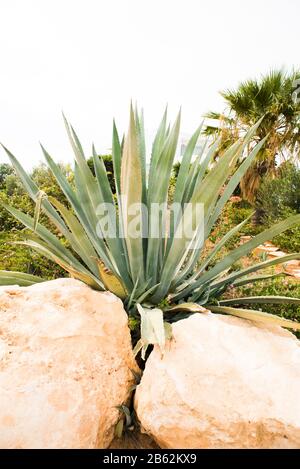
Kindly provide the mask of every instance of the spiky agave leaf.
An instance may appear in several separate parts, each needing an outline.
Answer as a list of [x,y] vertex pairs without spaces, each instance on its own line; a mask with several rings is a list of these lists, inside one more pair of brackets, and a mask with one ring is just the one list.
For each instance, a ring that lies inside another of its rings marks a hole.
[[300,305],[300,299],[296,298],[281,296],[254,296],[252,297],[245,297],[232,299],[228,299],[219,301],[220,306],[238,305],[247,304],[293,304]]
[[162,353],[163,353],[167,336],[170,332],[169,327],[165,329],[163,317],[163,312],[161,309],[157,308],[150,309],[142,307],[140,304],[136,304],[141,317],[141,337],[140,341],[137,345],[135,351],[135,355],[142,349],[142,358],[145,359],[146,352],[149,345],[158,345]]
[[132,107],[131,105],[130,116],[130,121],[128,133],[125,139],[121,167],[121,180],[120,184],[121,192],[121,204],[120,208],[122,215],[123,227],[128,256],[131,273],[132,282],[135,283],[138,278],[144,280],[144,256],[142,239],[141,235],[133,236],[131,233],[134,223],[141,231],[143,223],[141,208],[143,189],[141,158],[135,119]]
[[101,279],[104,285],[107,290],[113,293],[120,298],[124,300],[127,296],[127,293],[124,287],[121,282],[105,265],[101,260],[98,260],[99,271]]
[[300,330],[300,323],[293,321],[285,319],[281,317],[260,311],[254,310],[235,308],[228,307],[224,306],[209,306],[211,311],[217,313],[222,313],[232,315],[237,317],[254,321],[261,322],[272,325],[277,325],[285,328],[289,328],[295,330]]
[[44,282],[45,280],[37,276],[25,273],[19,272],[13,271],[15,272],[7,271],[0,271],[0,285],[10,285],[29,286],[38,283]]

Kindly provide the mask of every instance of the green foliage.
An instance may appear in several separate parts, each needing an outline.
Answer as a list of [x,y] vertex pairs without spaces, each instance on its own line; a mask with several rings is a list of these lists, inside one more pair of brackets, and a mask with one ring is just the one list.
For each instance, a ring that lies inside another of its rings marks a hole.
[[[110,186],[113,194],[117,193],[116,192],[114,176],[114,172],[113,165],[112,155],[108,154],[106,155],[100,155],[98,156],[103,162],[105,166],[106,171]],[[93,175],[95,176],[95,172],[94,159],[95,158],[91,157],[87,160],[87,163]]]
[[253,226],[251,220],[251,216],[253,213],[253,209],[250,204],[244,201],[237,202],[229,200],[225,206],[221,215],[209,237],[210,241],[214,243],[219,240],[229,231],[247,219],[248,220],[243,226],[239,233],[231,237],[226,245],[226,249],[222,250],[225,252],[229,249],[239,246],[240,236],[247,235],[253,236],[262,231],[262,227]]
[[282,233],[282,234],[275,237],[273,241],[279,248],[286,252],[300,252],[300,230],[299,226],[294,228],[289,230],[288,229],[286,233]]
[[23,246],[18,244],[14,244],[15,241],[19,241],[20,237],[18,232],[14,231],[10,233],[6,232],[0,231],[0,270],[16,271],[23,272],[41,277],[48,280],[66,276],[66,272],[55,263],[48,260],[48,259],[32,250],[27,249]]
[[34,205],[30,198],[27,194],[23,193],[19,193],[18,190],[9,195],[4,191],[0,190],[0,231],[10,231],[16,229],[21,230],[25,226],[20,222],[5,209],[2,204],[7,203],[11,204],[17,207],[22,211],[33,215]]
[[3,189],[4,187],[6,178],[14,172],[12,166],[6,163],[0,163],[0,189]]
[[[300,298],[300,282],[288,276],[284,278],[280,277],[271,280],[267,280],[246,285],[232,290],[225,296],[228,297],[261,296],[282,296]],[[289,320],[293,320],[300,321],[300,306],[295,304],[259,304],[249,305],[249,309],[253,308],[255,309],[260,308],[264,311],[270,314],[278,315]],[[298,337],[300,338],[300,333],[297,332]]]
[[[24,225],[3,207],[3,203],[12,205],[28,215],[33,216],[35,205],[26,191],[11,165],[0,165],[0,173],[2,177],[0,188],[0,269],[14,271],[24,272],[42,277],[45,279],[52,279],[65,276],[66,272],[59,266],[55,263],[47,259],[43,256],[18,244],[12,243],[21,241],[24,234]],[[32,171],[31,176],[36,183],[48,194],[54,196],[63,203],[67,204],[67,201],[51,172],[45,164],[41,164]],[[41,220],[47,228],[55,232],[54,225],[42,213]],[[62,170],[72,179],[72,173],[68,167],[61,166]]]
[[294,164],[288,162],[281,165],[278,169],[276,177],[270,178],[265,176],[257,196],[256,207],[263,211],[264,215],[274,220],[283,218],[287,209],[296,213],[300,212],[300,168]]
[[[257,197],[256,206],[260,213],[261,223],[265,225],[270,226],[274,223],[296,213],[300,213],[300,171],[299,167],[291,163],[284,163],[278,170],[275,178],[265,177],[258,192]],[[297,226],[279,235],[274,238],[274,243],[283,250],[289,252],[300,252],[300,227]]]
[[[53,174],[49,168],[45,163],[41,163],[40,165],[34,168],[31,174],[31,178],[40,189],[40,190],[45,192],[49,197],[54,197],[63,204],[68,205],[68,202],[56,179]],[[58,165],[61,171],[69,182],[72,183],[74,176],[72,171],[69,165],[59,164]]]
[[[180,113],[172,126],[167,123],[167,113],[164,114],[153,143],[149,172],[146,171],[146,156],[143,114],[131,108],[128,133],[122,145],[114,124],[112,150],[113,172],[116,193],[114,197],[104,161],[93,148],[94,173],[90,168],[77,135],[72,127],[65,121],[67,131],[75,156],[75,172],[72,181],[42,146],[47,164],[69,204],[68,208],[55,197],[40,197],[40,189],[32,177],[28,176],[14,156],[6,149],[7,154],[33,201],[41,204],[42,213],[61,236],[56,236],[53,230],[45,228],[42,218],[36,225],[34,218],[7,204],[3,206],[34,234],[25,234],[23,244],[57,263],[74,277],[99,290],[109,289],[123,299],[130,315],[136,317],[136,307],[141,315],[142,338],[137,347],[145,356],[146,345],[158,343],[161,349],[170,333],[169,325],[163,323],[163,310],[172,311],[170,307],[176,305],[176,318],[180,318],[180,304],[184,302],[184,316],[189,309],[192,314],[201,305],[211,305],[229,288],[242,279],[246,284],[249,273],[293,259],[300,258],[297,254],[235,270],[241,259],[262,243],[300,223],[300,215],[293,216],[260,233],[243,245],[235,247],[216,263],[214,261],[223,248],[243,229],[247,220],[232,228],[203,256],[206,240],[239,182],[265,144],[266,138],[257,144],[246,159],[237,166],[245,149],[255,134],[261,122],[257,122],[245,135],[227,148],[221,158],[216,158],[218,142],[204,155],[200,155],[192,163],[192,158],[201,130],[201,126],[196,130],[189,141],[182,159],[172,194],[173,201],[181,207],[182,211],[171,213],[168,222],[168,204],[170,197],[170,183],[180,128]],[[214,310],[243,317],[251,315],[248,310],[213,306]],[[104,218],[98,216],[99,204],[111,204],[115,211]],[[275,320],[258,311],[252,311],[253,319],[271,322]],[[108,221],[113,221],[116,215],[116,236],[109,235],[106,230]],[[276,319],[284,327],[300,328],[300,324]],[[140,230],[137,235],[131,231],[132,224],[147,229],[148,236],[142,236],[146,231]],[[131,212],[142,204],[147,207],[147,217],[140,211]],[[194,248],[191,249],[190,227],[194,227]],[[197,217],[200,204],[203,209],[203,216]],[[160,206],[160,213],[155,212]]]

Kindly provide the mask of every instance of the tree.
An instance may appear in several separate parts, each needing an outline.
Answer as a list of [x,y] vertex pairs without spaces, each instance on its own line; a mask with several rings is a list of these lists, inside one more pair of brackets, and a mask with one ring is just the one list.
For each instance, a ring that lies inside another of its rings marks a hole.
[[283,161],[296,158],[300,148],[300,104],[296,91],[297,81],[300,77],[300,71],[287,72],[283,70],[275,70],[259,79],[253,79],[243,82],[234,90],[227,90],[220,93],[225,100],[227,107],[223,114],[212,112],[208,113],[206,117],[219,120],[218,127],[207,126],[204,131],[206,135],[220,135],[221,139],[219,154],[234,140],[245,133],[251,126],[261,118],[264,118],[252,140],[252,146],[269,134],[268,140],[241,181],[242,196],[251,203],[253,203],[262,178],[266,174],[275,174],[277,166]]
[[[60,187],[52,172],[45,163],[41,163],[32,170],[31,176],[36,185],[48,195],[54,197],[62,203],[68,206],[67,200]],[[73,172],[70,167],[70,165],[66,165],[60,162],[58,165],[61,171],[70,183],[73,178]]]
[[[105,166],[108,178],[113,194],[117,193],[116,192],[114,177],[114,173],[112,157],[110,154],[106,154],[108,155],[98,155],[100,159],[102,159],[103,162]],[[90,157],[87,161],[88,165],[94,176],[95,176],[95,172],[94,163],[93,157]]]

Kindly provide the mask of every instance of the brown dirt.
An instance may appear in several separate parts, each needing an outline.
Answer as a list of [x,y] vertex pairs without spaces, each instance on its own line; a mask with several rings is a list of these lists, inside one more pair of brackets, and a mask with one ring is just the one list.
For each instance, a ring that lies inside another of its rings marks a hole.
[[111,444],[110,443],[109,449],[159,449],[159,447],[152,438],[145,434],[141,433],[139,428],[137,428],[132,431],[127,430],[123,435],[122,438],[115,437]]

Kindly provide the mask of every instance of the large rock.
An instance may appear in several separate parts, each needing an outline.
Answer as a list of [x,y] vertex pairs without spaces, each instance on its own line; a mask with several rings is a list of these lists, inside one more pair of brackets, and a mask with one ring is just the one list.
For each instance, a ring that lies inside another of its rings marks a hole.
[[136,392],[135,405],[138,417],[145,431],[152,435],[161,447],[166,448],[300,448],[300,342],[289,332],[279,327],[265,327],[235,317],[209,314],[194,315],[173,325],[174,337],[167,347],[163,357],[156,347],[147,361],[145,371]]
[[116,407],[127,400],[132,379],[131,369],[136,369],[131,347],[130,334],[127,325],[127,316],[120,300],[110,293],[95,292],[79,281],[71,279],[59,279],[24,288],[16,287],[0,287],[0,448],[103,448],[108,446],[112,439],[119,413]]

